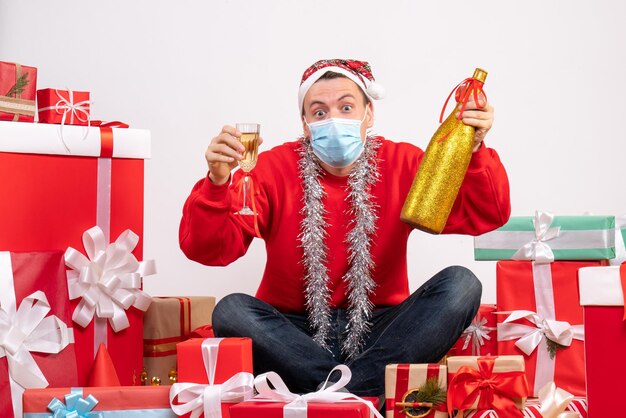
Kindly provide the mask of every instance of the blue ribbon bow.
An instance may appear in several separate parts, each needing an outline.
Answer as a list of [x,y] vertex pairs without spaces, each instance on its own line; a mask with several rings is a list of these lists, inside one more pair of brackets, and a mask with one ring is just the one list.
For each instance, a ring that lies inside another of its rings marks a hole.
[[73,388],[70,393],[65,395],[65,403],[56,398],[52,399],[47,408],[53,412],[52,418],[102,418],[103,416],[101,412],[91,412],[93,408],[97,405],[98,401],[92,394],[83,399],[83,392],[81,388]]

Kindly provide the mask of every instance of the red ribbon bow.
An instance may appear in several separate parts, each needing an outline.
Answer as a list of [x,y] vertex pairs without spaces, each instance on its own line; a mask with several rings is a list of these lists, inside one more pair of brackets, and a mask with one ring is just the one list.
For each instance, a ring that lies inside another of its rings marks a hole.
[[[484,83],[471,77],[464,80],[453,88],[446,100],[442,109],[439,122],[442,123],[444,114],[448,103],[453,93],[455,93],[455,99],[457,103],[461,103],[461,108],[458,117],[459,121],[462,117],[467,105],[469,98],[473,95],[475,103],[482,107],[486,105],[487,96],[483,89]],[[485,102],[480,105],[479,98],[479,93],[482,93],[485,98]]]
[[[524,417],[521,411],[512,399],[527,397],[527,383],[524,372],[518,371],[494,373],[495,357],[480,357],[478,361],[478,371],[470,366],[461,366],[449,384],[447,400],[449,414],[456,408],[460,412],[473,407],[482,410],[492,409],[501,417]],[[477,399],[479,403],[474,407]]]

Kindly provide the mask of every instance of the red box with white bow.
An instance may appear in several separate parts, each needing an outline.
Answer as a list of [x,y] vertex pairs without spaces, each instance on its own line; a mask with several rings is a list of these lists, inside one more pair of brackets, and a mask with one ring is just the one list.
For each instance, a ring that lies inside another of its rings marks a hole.
[[[129,228],[135,235],[125,234],[123,240],[135,244],[132,255],[142,261],[144,160],[150,156],[150,134],[148,130],[66,126],[61,134],[58,125],[0,122],[0,195],[3,199],[0,209],[0,248],[15,251],[65,251],[70,247],[84,253],[83,233],[96,225],[102,228],[104,236],[94,243],[92,257]],[[84,386],[96,352],[97,342],[105,338],[122,385],[131,385],[138,380],[142,369],[142,312],[132,306],[122,312],[119,308],[132,305],[137,301],[139,278],[126,269],[125,273],[133,275],[119,278],[123,285],[110,282],[101,284],[108,290],[107,297],[101,299],[104,314],[111,317],[115,312],[117,324],[127,318],[129,327],[117,332],[105,323],[103,335],[94,340],[94,319],[84,328],[74,322],[79,378],[78,385]],[[95,286],[103,277],[91,278],[92,282],[75,290],[79,296],[71,302],[72,314],[86,318],[96,307],[83,302],[91,286]],[[114,289],[127,289],[131,296],[118,291],[113,298]],[[76,308],[82,303],[78,314]]]
[[524,355],[530,396],[537,396],[540,389],[548,382],[554,381],[557,386],[577,396],[585,396],[583,311],[578,301],[578,284],[577,277],[579,268],[600,265],[600,261],[581,262],[577,261],[560,261],[544,264],[528,261],[498,261],[496,271],[497,307],[499,312],[511,312],[506,315],[499,315],[497,328],[498,348],[498,355]]
[[81,91],[61,90],[48,88],[39,90],[37,92],[38,121],[42,123],[72,125],[77,125],[88,126],[90,118],[90,93]]
[[72,325],[65,276],[65,271],[62,252],[10,252],[0,251],[0,417],[21,417],[22,395],[26,388],[44,388],[48,386],[67,385],[77,385],[76,355],[71,329]]
[[587,396],[589,404],[589,416],[594,417],[608,417],[616,414],[615,409],[621,402],[626,389],[623,378],[626,374],[626,316],[625,312],[626,286],[626,263],[619,266],[583,268],[579,270],[580,302],[584,309],[586,370],[587,386]]

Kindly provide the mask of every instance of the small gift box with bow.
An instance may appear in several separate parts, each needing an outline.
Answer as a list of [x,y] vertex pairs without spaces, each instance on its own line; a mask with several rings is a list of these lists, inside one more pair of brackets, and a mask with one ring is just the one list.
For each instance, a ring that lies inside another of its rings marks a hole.
[[[253,373],[252,358],[252,340],[248,338],[210,338],[204,339],[192,338],[177,345],[178,382],[209,383],[222,383],[239,372]],[[209,366],[209,373],[205,368]]]
[[616,406],[621,403],[621,398],[626,392],[626,385],[623,380],[626,375],[626,307],[626,263],[619,266],[583,268],[579,270],[580,302],[584,310],[585,346],[587,389],[587,397],[589,404],[589,413],[591,417],[608,417],[616,415]]
[[457,412],[456,417],[463,418],[466,411],[477,410],[488,410],[492,409],[502,417],[511,418],[522,417],[522,412],[528,394],[526,377],[524,371],[524,359],[520,356],[503,356],[491,357],[460,356],[447,358],[448,376],[448,384],[447,407],[451,415],[455,409]]
[[35,102],[37,75],[37,70],[36,68],[14,63],[0,61],[0,120],[4,120],[24,122],[33,122],[36,109]]
[[120,386],[116,387],[87,387],[36,389],[27,390],[24,394],[23,404],[24,408],[24,418],[55,418],[59,417],[92,418],[115,418],[138,417],[171,418],[177,418],[174,412],[170,409],[168,395],[169,387],[152,386],[148,387],[131,387]]
[[391,364],[386,366],[385,375],[385,393],[386,403],[385,408],[386,418],[447,418],[446,396],[447,388],[447,369],[445,365],[435,364]]
[[450,351],[448,355],[464,356],[471,355],[475,356],[486,355],[498,355],[497,349],[496,326],[497,321],[496,314],[496,305],[485,304],[481,304],[478,312],[469,327],[466,329]]
[[362,398],[341,390],[347,385],[351,378],[351,373],[348,367],[344,365],[339,365],[329,372],[329,376],[337,371],[342,375],[336,383],[330,384],[327,380],[318,391],[300,395],[292,393],[277,373],[273,372],[264,373],[255,378],[254,385],[259,394],[253,398],[230,407],[230,418],[247,418],[251,417],[264,418],[364,418],[384,418],[377,410],[376,398]]
[[[229,409],[234,404],[251,398],[254,393],[254,378],[251,372],[252,365],[251,352],[251,340],[246,338],[209,338],[202,340],[192,340],[200,344],[202,366],[198,373],[191,374],[189,370],[183,368],[180,379],[181,383],[173,384],[170,391],[170,401],[172,409],[177,415],[194,418],[198,418],[204,414],[204,418],[230,418]],[[187,344],[194,351],[196,346]],[[178,354],[186,352],[185,347]],[[185,358],[180,358],[183,363]],[[195,359],[199,355],[194,354]]]
[[[150,132],[146,130],[96,127],[65,126],[64,131],[65,145],[59,137],[57,125],[5,122],[0,122],[0,196],[4,197],[0,209],[0,247],[14,251],[51,250],[65,251],[69,246],[83,251],[82,235],[96,224],[102,229],[107,244],[129,228],[140,238],[132,252],[136,259],[142,260],[144,159],[150,157]],[[126,312],[130,327],[116,333],[108,329],[109,351],[114,360],[126,362],[117,371],[123,385],[138,384],[143,362],[142,340],[143,336],[142,318],[144,312],[130,307]],[[78,347],[78,386],[85,386],[97,347],[92,326],[88,326],[85,332],[90,334],[90,348]],[[84,335],[82,330],[76,335],[79,347]],[[81,300],[75,299],[72,303],[72,311],[76,309]]]
[[615,238],[614,234],[615,218],[611,216],[554,216],[547,212],[538,211],[534,217],[511,217],[505,225],[495,230],[474,238],[474,252],[476,260],[527,260],[532,259],[539,262],[547,262],[557,260],[601,260],[615,258]]
[[497,327],[498,353],[509,355],[524,355],[530,392],[534,396],[538,396],[539,390],[549,382],[553,381],[560,387],[577,396],[585,396],[585,370],[583,315],[582,308],[578,301],[578,290],[577,275],[580,268],[592,266],[599,266],[600,262],[565,261],[550,263],[541,263],[526,261],[498,261],[496,268],[497,309],[505,314],[499,315]]
[[76,353],[74,349],[71,319],[63,261],[61,252],[40,252],[34,253],[0,252],[0,417],[21,417],[22,395],[26,388],[44,388],[50,385],[77,385]]
[[171,384],[176,382],[176,344],[189,339],[193,330],[211,324],[212,311],[215,305],[215,298],[210,296],[195,296],[193,297],[154,297],[150,306],[144,316],[144,365],[147,380],[152,382],[158,378],[162,384]]
[[69,125],[77,125],[86,126],[90,124],[90,93],[81,91],[61,90],[48,88],[37,91],[38,121],[42,123]]

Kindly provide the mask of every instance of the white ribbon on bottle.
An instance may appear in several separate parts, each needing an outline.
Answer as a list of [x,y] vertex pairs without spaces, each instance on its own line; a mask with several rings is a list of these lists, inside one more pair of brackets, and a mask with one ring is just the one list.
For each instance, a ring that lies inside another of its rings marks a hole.
[[[203,413],[205,418],[222,418],[221,407],[221,402],[240,402],[253,397],[254,376],[247,372],[239,372],[221,384],[214,384],[219,347],[222,338],[208,338],[203,341],[201,349],[209,384],[187,383],[174,383],[170,390],[170,403],[172,410],[178,415],[191,413],[190,418],[199,418]],[[178,404],[174,402],[177,397]]]
[[[582,324],[571,325],[567,322],[554,320],[556,316],[552,283],[551,265],[533,262],[532,266],[536,307],[537,312],[525,310],[514,311],[501,323],[497,327],[497,337],[499,341],[516,340],[515,345],[526,354],[530,355],[538,346],[534,387],[533,394],[537,395],[541,388],[554,379],[555,369],[555,360],[551,358],[548,349],[546,339],[550,339],[554,342],[564,346],[570,346],[574,339],[584,341],[584,328]],[[533,326],[512,322],[523,318],[531,322]]]
[[[90,127],[90,109],[91,101],[89,100],[74,103],[74,95],[72,90],[67,89],[68,97],[66,98],[55,88],[55,92],[59,100],[54,105],[37,109],[40,112],[50,110],[55,110],[57,114],[62,114],[62,118],[60,128],[60,134],[61,140],[66,150],[70,153],[70,150],[63,136],[63,128],[69,116],[69,123],[73,125],[76,120],[87,124],[87,128]],[[88,136],[88,128],[82,138],[83,140]]]
[[18,308],[16,303],[13,273],[10,255],[8,252],[0,252],[0,358],[7,357],[10,387],[14,413],[16,417],[22,415],[22,394],[26,388],[44,388],[48,386],[48,381],[32,356],[30,352],[53,353],[59,353],[70,343],[74,342],[72,329],[54,315],[47,316],[51,309],[45,294],[41,291],[37,291],[24,298]]
[[[351,380],[351,371],[346,365],[337,365],[329,374],[326,380],[322,386],[318,391],[301,395],[295,394],[290,391],[280,376],[274,372],[268,372],[260,375],[255,378],[255,387],[259,394],[252,399],[253,401],[276,402],[286,403],[283,409],[283,418],[307,418],[308,402],[330,403],[347,402],[359,402],[367,405],[371,412],[370,416],[373,415],[379,418],[384,418],[373,405],[372,402],[368,401],[350,393],[340,391]],[[341,377],[337,382],[327,387],[330,378],[334,371],[341,372]],[[269,386],[273,385],[273,389]]]
[[621,230],[622,228],[626,228],[626,215],[615,216],[615,251],[616,255],[614,259],[609,259],[609,264],[614,266],[616,265],[620,265],[624,262],[626,262],[626,247],[623,236]]
[[536,211],[534,220],[535,238],[531,241],[523,245],[512,257],[513,260],[533,260],[539,263],[549,263],[554,261],[554,255],[552,249],[546,242],[558,237],[560,233],[560,227],[550,227],[554,219],[554,215],[548,212]]
[[69,299],[83,298],[75,309],[72,319],[84,328],[96,317],[105,321],[95,321],[94,340],[94,353],[102,342],[106,345],[106,319],[115,333],[129,326],[126,310],[132,306],[145,312],[151,303],[151,297],[141,289],[142,277],[157,273],[154,260],[138,262],[132,252],[139,240],[138,236],[129,230],[124,231],[114,243],[108,244],[103,231],[98,227],[94,227],[83,233],[83,244],[88,257],[71,247],[65,251],[65,263],[72,269],[67,272]]
[[494,327],[486,327],[487,319],[477,314],[468,328],[462,334],[461,338],[464,338],[464,342],[462,350],[466,350],[471,342],[472,344],[472,356],[480,355],[481,347],[485,344],[485,340],[491,340],[490,333],[497,329]]

